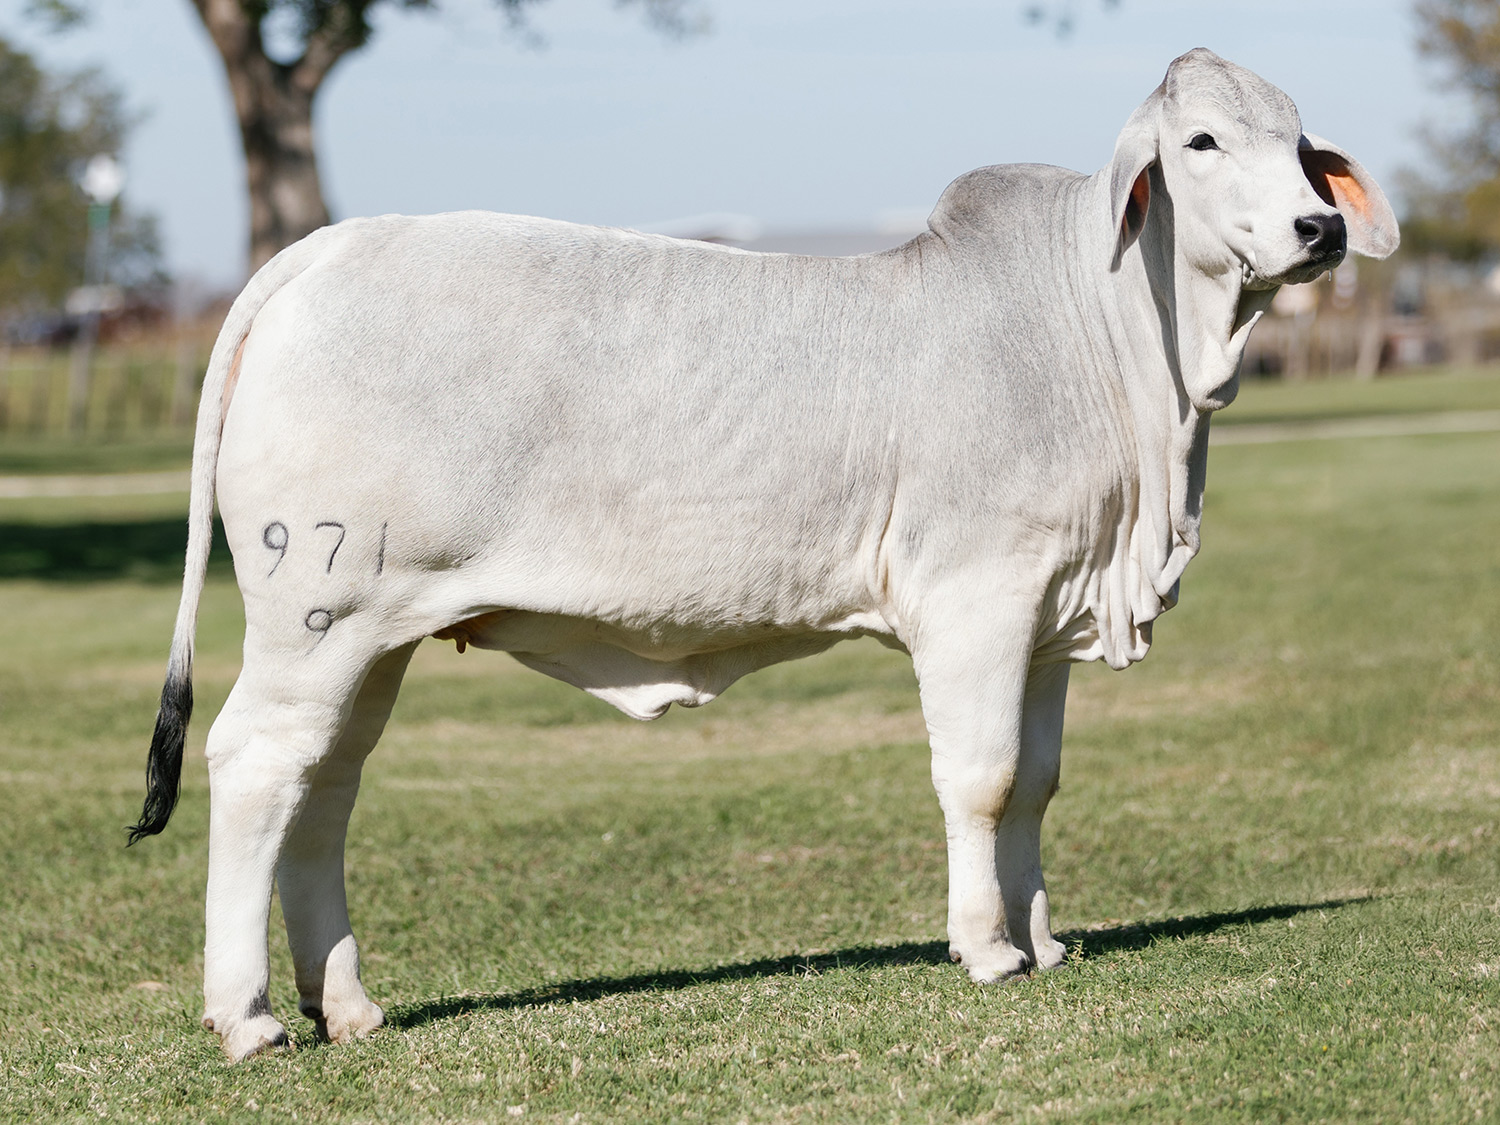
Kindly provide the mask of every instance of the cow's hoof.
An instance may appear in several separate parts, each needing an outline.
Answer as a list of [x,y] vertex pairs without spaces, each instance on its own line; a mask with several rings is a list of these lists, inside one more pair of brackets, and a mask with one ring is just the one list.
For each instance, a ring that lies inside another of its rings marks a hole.
[[205,1017],[203,1023],[206,1028],[218,1031],[221,1037],[221,1045],[227,1058],[231,1063],[238,1062],[268,1050],[287,1046],[290,1041],[286,1030],[271,1014],[263,1014],[240,1021],[233,1025],[226,1026],[227,1021],[218,1021]]
[[363,1038],[384,1024],[384,1012],[379,1006],[366,999],[356,1004],[346,1005],[334,1012],[308,1011],[304,1012],[315,1022],[317,1036],[320,1040],[340,1044]]
[[1066,947],[1054,939],[1049,939],[1044,943],[1037,943],[1035,947],[1036,959],[1036,965],[1039,970],[1045,971],[1057,968],[1065,962],[1067,956]]
[[1008,983],[1023,977],[1031,970],[1032,962],[1028,955],[1013,945],[996,945],[977,951],[966,953],[956,947],[950,947],[950,959],[963,964],[973,982],[979,984]]

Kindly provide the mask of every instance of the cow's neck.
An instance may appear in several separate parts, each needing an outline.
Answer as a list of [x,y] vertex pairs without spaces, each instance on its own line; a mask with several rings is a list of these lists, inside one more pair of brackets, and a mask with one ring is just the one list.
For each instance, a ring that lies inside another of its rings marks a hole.
[[[1153,168],[1150,202],[1146,223],[1134,251],[1122,260],[1120,273],[1128,277],[1127,297],[1143,305],[1148,292],[1161,344],[1149,350],[1170,369],[1178,398],[1204,417],[1232,402],[1238,390],[1239,367],[1250,332],[1270,303],[1276,288],[1246,289],[1242,265],[1229,259],[1210,268],[1190,262],[1176,233],[1175,207],[1158,169]],[[1143,274],[1147,285],[1139,284]]]
[[[1135,438],[1138,470],[1137,516],[1130,547],[1131,562],[1165,607],[1175,603],[1177,580],[1198,549],[1210,416],[1235,398],[1240,361],[1250,331],[1275,292],[1245,290],[1237,270],[1209,277],[1187,262],[1174,235],[1174,209],[1158,174],[1154,173],[1146,226],[1115,272],[1107,273],[1107,251],[1093,250],[1103,277],[1103,313],[1119,363],[1119,374]],[[1095,177],[1095,215],[1108,215],[1107,178]],[[1099,229],[1112,236],[1108,222]]]

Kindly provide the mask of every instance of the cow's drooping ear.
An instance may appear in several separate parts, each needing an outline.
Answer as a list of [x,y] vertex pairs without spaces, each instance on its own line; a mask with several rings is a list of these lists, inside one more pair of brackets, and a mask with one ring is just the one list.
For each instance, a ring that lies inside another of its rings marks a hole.
[[1111,205],[1111,218],[1115,235],[1110,266],[1111,273],[1119,268],[1123,255],[1138,238],[1144,226],[1150,203],[1150,169],[1159,157],[1160,110],[1164,94],[1164,83],[1131,116],[1118,138],[1110,168],[1109,184]]
[[1336,146],[1314,135],[1304,133],[1299,142],[1299,154],[1305,174],[1319,197],[1339,211],[1346,223],[1349,248],[1358,253],[1375,258],[1386,258],[1399,246],[1400,236],[1396,218],[1382,191],[1358,161]]

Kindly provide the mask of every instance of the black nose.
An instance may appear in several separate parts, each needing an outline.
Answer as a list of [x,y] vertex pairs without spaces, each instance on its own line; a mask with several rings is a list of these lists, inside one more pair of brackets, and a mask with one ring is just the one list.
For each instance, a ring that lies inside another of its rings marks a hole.
[[1319,260],[1342,256],[1345,252],[1347,238],[1344,217],[1336,212],[1328,215],[1309,215],[1295,219],[1295,229],[1311,260]]

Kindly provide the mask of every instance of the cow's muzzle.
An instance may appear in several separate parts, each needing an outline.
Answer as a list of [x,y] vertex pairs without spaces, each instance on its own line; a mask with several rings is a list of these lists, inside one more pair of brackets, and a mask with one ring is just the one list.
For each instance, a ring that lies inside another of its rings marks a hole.
[[1337,212],[1330,214],[1316,214],[1299,217],[1294,222],[1294,228],[1308,256],[1308,264],[1332,267],[1342,260],[1347,250],[1347,232],[1343,216]]

